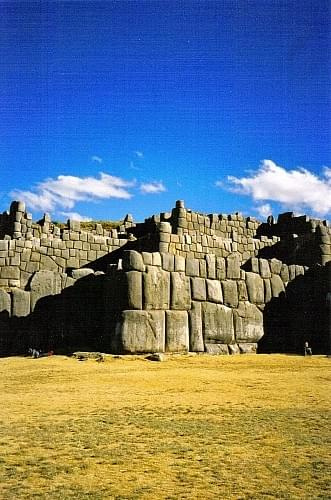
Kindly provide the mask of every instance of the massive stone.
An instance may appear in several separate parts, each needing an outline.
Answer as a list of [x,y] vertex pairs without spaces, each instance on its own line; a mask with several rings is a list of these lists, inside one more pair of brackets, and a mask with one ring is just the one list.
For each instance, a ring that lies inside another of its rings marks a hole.
[[147,266],[146,271],[143,275],[143,297],[144,309],[150,310],[151,309],[159,310],[164,309],[169,309],[170,305],[170,273],[161,269],[161,268],[154,266]]
[[206,299],[206,280],[203,278],[191,278],[192,299],[195,300],[201,301],[205,301]]
[[228,344],[234,342],[234,330],[232,309],[223,305],[206,302],[202,304],[203,316],[203,332],[205,344],[215,343]]
[[224,305],[231,307],[237,307],[238,305],[238,294],[237,285],[236,281],[232,280],[223,280],[222,283],[223,297],[223,301]]
[[190,278],[186,276],[184,272],[171,272],[171,309],[178,310],[189,310],[191,306]]
[[260,274],[262,278],[270,278],[271,276],[271,274],[269,264],[267,260],[261,258],[259,261]]
[[205,346],[205,350],[208,354],[217,355],[228,355],[229,353],[229,348],[228,344],[219,344],[207,343]]
[[227,257],[227,278],[230,279],[239,279],[240,277],[240,258],[238,253],[233,253]]
[[257,274],[251,272],[247,272],[246,275],[246,281],[249,299],[251,303],[258,304],[263,304],[264,302],[264,286],[263,279]]
[[124,274],[126,274],[127,286],[127,305],[128,309],[142,309],[142,273],[138,271],[129,271]]
[[18,288],[16,288],[12,290],[12,315],[17,317],[21,317],[28,316],[30,313],[30,292],[22,290]]
[[275,274],[273,274],[270,281],[271,283],[271,288],[273,297],[279,297],[280,294],[286,291],[282,280],[280,276]]
[[207,272],[207,277],[211,279],[215,279],[216,277],[216,260],[215,255],[211,254],[207,254],[206,256]]
[[237,342],[242,343],[249,342],[247,343],[257,342],[261,339],[264,333],[263,326],[263,315],[261,311],[253,304],[249,302],[240,302],[238,309],[233,311],[234,316],[235,336]]
[[222,289],[220,281],[216,280],[206,279],[207,293],[207,300],[211,302],[219,303],[223,303]]
[[197,259],[190,258],[186,259],[186,273],[188,276],[197,277],[199,276],[200,269],[199,264],[199,260]]
[[137,311],[129,310],[122,312],[121,317],[117,324],[115,333],[120,351],[126,353],[164,352],[165,348],[165,315],[164,311]]
[[145,267],[142,255],[138,252],[133,250],[126,250],[125,252],[124,250],[122,264],[124,270],[131,270],[144,271]]
[[5,312],[9,315],[11,314],[11,299],[10,295],[5,291],[6,290],[0,289],[0,313]]
[[190,351],[195,352],[203,352],[204,350],[203,332],[202,327],[202,311],[201,302],[192,301],[191,309],[189,312],[189,345]]
[[61,274],[51,271],[43,270],[35,273],[31,280],[30,284],[31,296],[31,311],[33,311],[36,303],[40,298],[57,294],[61,293]]
[[188,313],[185,311],[166,311],[166,339],[165,350],[168,352],[185,352],[189,350],[189,336],[188,317]]

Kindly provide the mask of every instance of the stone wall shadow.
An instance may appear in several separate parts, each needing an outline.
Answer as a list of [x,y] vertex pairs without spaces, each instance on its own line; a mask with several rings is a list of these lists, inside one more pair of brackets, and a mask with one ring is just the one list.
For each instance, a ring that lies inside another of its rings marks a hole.
[[[92,275],[77,280],[74,285],[63,290],[60,294],[43,297],[38,300],[32,313],[24,317],[11,317],[7,311],[0,313],[0,356],[19,355],[27,354],[29,348],[34,348],[46,352],[53,351],[57,353],[68,354],[78,350],[111,352],[113,341],[111,337],[112,325],[106,328],[106,306],[105,297],[109,298],[110,308],[116,310],[120,306],[116,303],[123,294],[118,288],[118,283],[105,275]],[[115,318],[115,313],[109,315]]]
[[278,298],[273,298],[264,308],[264,337],[259,341],[258,353],[290,353],[303,354],[305,341],[312,347],[313,354],[326,354],[330,352],[331,321],[330,305],[327,300],[328,294],[331,290],[331,265],[327,266],[316,266],[308,271],[303,275],[299,276],[287,285],[285,293],[281,293]]

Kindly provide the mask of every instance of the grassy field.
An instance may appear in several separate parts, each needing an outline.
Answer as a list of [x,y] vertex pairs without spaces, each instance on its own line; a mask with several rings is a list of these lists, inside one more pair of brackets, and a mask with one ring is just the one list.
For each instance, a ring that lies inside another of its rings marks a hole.
[[0,499],[16,499],[241,499],[283,498],[288,499],[331,499],[330,472],[330,376],[331,360],[321,356],[307,357],[272,355],[218,357],[204,356],[176,356],[160,363],[139,359],[107,359],[103,364],[92,360],[82,362],[59,356],[38,359],[20,358],[0,359]]

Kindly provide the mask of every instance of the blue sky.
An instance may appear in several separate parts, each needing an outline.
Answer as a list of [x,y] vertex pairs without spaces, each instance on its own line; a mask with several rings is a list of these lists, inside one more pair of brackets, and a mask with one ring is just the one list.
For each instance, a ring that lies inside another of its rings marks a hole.
[[72,213],[95,219],[118,219],[129,211],[137,220],[172,208],[176,199],[184,199],[187,207],[208,213],[232,213],[237,211],[263,219],[269,214],[289,210],[329,218],[331,210],[330,111],[330,3],[326,0],[312,0],[124,1],[18,1],[0,2],[0,102],[2,119],[0,125],[0,211],[6,210],[11,199],[24,199],[36,219],[44,212],[50,212],[54,220],[64,220]]

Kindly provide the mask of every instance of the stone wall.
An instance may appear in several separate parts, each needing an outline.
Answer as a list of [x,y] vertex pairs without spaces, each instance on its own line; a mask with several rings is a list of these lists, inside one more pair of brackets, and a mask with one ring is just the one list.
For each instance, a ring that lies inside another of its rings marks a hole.
[[[256,352],[259,342],[266,352],[286,350],[296,352],[307,340],[322,353],[328,351],[329,313],[326,298],[331,289],[331,270],[330,229],[325,221],[280,216],[277,223],[262,224],[239,215],[201,215],[185,209],[182,202],[178,202],[172,212],[146,219],[144,223],[134,224],[131,217],[127,216],[124,223],[110,231],[105,231],[99,223],[90,231],[82,230],[78,222],[69,221],[66,227],[59,229],[46,216],[37,224],[32,223],[22,203],[14,202],[9,212],[0,217],[0,228],[3,236],[0,242],[0,353],[24,352],[30,345],[41,346],[45,349],[71,349],[84,347],[118,353],[194,351],[218,354]],[[302,323],[301,315],[308,315]]]

